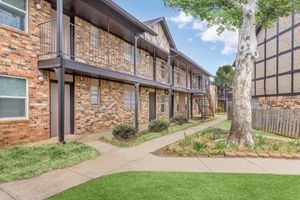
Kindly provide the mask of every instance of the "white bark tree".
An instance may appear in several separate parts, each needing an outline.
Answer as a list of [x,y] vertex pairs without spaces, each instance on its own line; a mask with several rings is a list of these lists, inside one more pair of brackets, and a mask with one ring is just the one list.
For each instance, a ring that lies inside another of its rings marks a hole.
[[270,26],[280,17],[289,15],[300,10],[300,0],[164,0],[166,6],[184,11],[185,13],[193,16],[197,19],[206,20],[209,25],[218,25],[219,29],[217,30],[221,33],[226,29],[239,30],[239,41],[235,69],[235,74],[233,82],[233,111],[232,124],[228,140],[228,144],[233,144],[242,147],[246,145],[253,145],[254,142],[251,131],[252,123],[251,97],[252,81],[252,75],[255,61],[258,56],[257,49],[257,41],[256,32],[257,26],[266,27]]

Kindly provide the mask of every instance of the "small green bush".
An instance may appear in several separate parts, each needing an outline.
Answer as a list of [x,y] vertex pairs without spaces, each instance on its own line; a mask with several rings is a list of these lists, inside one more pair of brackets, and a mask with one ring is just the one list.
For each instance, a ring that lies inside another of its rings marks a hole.
[[199,152],[199,151],[203,151],[202,150],[207,148],[207,144],[203,142],[193,142],[193,146],[194,150],[195,150]]
[[138,131],[137,129],[131,126],[126,124],[121,124],[123,125],[119,125],[113,128],[113,132],[112,133],[116,138],[129,139],[131,137],[135,136]]
[[183,114],[178,114],[180,115],[177,115],[172,118],[172,122],[173,122],[178,125],[182,125],[186,123],[188,123],[188,116]]
[[149,131],[152,132],[160,132],[164,130],[168,129],[169,125],[170,124],[166,121],[159,119],[155,119],[151,121],[150,122],[148,128]]
[[215,144],[215,149],[220,150],[224,150],[225,148],[225,144],[220,142],[219,142]]
[[262,146],[266,144],[265,138],[263,136],[259,136],[259,146]]

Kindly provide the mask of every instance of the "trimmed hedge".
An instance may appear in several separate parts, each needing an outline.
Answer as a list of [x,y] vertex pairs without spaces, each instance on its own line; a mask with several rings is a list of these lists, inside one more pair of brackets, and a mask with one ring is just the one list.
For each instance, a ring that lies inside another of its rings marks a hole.
[[173,122],[178,125],[182,125],[186,123],[188,123],[188,119],[187,115],[181,114],[174,116],[172,119]]
[[113,132],[111,133],[115,136],[114,137],[118,138],[127,139],[131,137],[135,136],[138,131],[137,129],[129,125],[125,124],[120,124],[122,125],[119,125],[113,128]]
[[159,132],[165,130],[167,130],[169,126],[169,123],[166,121],[159,119],[155,119],[151,121],[150,122],[148,128],[149,131],[152,132]]

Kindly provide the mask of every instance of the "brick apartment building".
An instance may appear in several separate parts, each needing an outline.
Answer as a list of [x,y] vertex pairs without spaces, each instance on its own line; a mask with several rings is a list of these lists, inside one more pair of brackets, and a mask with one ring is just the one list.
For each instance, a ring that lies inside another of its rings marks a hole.
[[294,109],[300,109],[300,14],[293,14],[289,16],[281,18],[277,21],[273,27],[266,29],[258,29],[257,32],[259,57],[255,65],[255,68],[253,76],[253,101],[254,107],[268,107]]
[[0,0],[0,146],[5,146],[47,139],[59,135],[62,142],[64,134],[77,134],[94,133],[106,129],[110,129],[121,123],[129,123],[138,126],[156,118],[170,119],[173,115],[184,113],[190,116],[207,113],[207,99],[209,95],[210,74],[204,69],[177,49],[164,17],[144,22],[138,20],[110,0],[18,0],[14,1]]

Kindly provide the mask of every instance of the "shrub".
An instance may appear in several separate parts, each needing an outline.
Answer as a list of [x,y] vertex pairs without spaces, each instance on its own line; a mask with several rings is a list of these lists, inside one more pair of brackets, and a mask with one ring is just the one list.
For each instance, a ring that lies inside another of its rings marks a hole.
[[172,122],[173,122],[178,125],[182,125],[186,123],[188,123],[188,119],[187,115],[182,114],[178,114],[180,115],[177,115],[172,118]]
[[266,144],[265,138],[263,136],[259,136],[259,146],[262,146]]
[[223,112],[223,111],[222,107],[218,107],[217,109],[217,113],[219,113]]
[[225,148],[225,144],[220,142],[219,142],[215,144],[215,149],[220,150],[224,150]]
[[113,130],[112,134],[117,138],[127,139],[133,136],[137,133],[138,130],[135,128],[129,125],[123,124],[121,125],[119,125],[113,128]]
[[196,151],[200,152],[198,151],[202,151],[202,150],[207,148],[207,144],[203,142],[193,142],[193,147]]
[[217,140],[221,138],[221,133],[219,131],[215,131],[214,133],[213,131],[213,134],[211,138],[213,140]]
[[150,122],[148,128],[150,132],[158,132],[168,129],[169,125],[170,124],[166,121],[159,119],[155,119],[151,121]]

